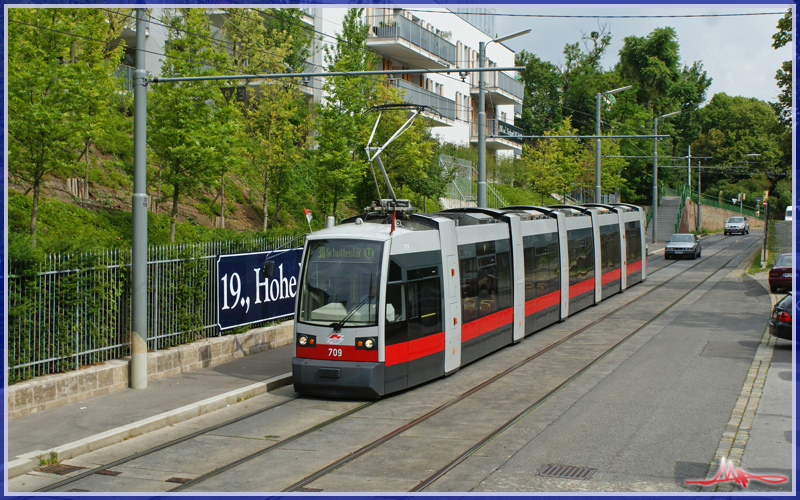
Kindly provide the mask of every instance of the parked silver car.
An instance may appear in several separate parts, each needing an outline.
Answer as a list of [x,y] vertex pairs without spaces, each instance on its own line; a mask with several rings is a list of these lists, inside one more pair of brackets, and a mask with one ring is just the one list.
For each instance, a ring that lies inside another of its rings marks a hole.
[[725,222],[724,233],[726,235],[735,233],[742,234],[749,234],[750,227],[749,222],[747,218],[743,216],[732,216]]
[[665,259],[687,256],[693,259],[701,256],[701,245],[698,237],[693,234],[687,233],[677,233],[679,234],[674,234],[666,244],[665,249]]

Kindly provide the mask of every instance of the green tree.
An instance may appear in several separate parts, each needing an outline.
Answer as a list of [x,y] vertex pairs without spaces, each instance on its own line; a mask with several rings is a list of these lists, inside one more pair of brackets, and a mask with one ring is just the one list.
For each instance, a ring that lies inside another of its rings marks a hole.
[[[249,88],[250,97],[243,108],[248,160],[241,171],[242,176],[260,195],[260,206],[262,214],[262,230],[267,231],[271,220],[276,221],[285,201],[293,196],[298,178],[297,166],[304,156],[310,122],[307,104],[297,82],[287,78],[264,81],[256,88]],[[249,9],[233,9],[228,11],[228,18],[225,27],[226,37],[232,42],[231,61],[240,73],[279,73],[287,70],[286,65],[298,54],[307,54],[309,37],[296,33],[299,11],[288,8],[286,13],[276,13],[274,9],[261,10]]]
[[523,104],[521,118],[515,121],[516,125],[523,129],[525,135],[541,135],[561,121],[563,110],[561,103],[561,88],[565,83],[559,69],[551,63],[540,59],[535,55],[523,50],[515,56],[515,65],[526,67],[520,74],[524,85]]
[[102,106],[107,106],[117,81],[113,76],[122,55],[122,46],[112,46],[110,42],[119,35],[123,27],[120,15],[102,10],[65,8],[51,9],[21,9],[9,9],[8,69],[9,143],[9,172],[11,177],[29,186],[28,192],[33,192],[30,228],[31,244],[36,246],[36,226],[42,182],[52,174],[67,173],[75,164],[86,144],[97,132]]
[[[196,194],[199,188],[214,183],[229,168],[228,159],[239,138],[239,123],[235,107],[226,101],[220,89],[227,82],[213,81],[192,81],[194,82],[164,83],[156,85],[149,95],[148,142],[164,168],[162,175],[165,183],[171,188],[172,205],[170,231],[170,242],[175,242],[175,228],[180,197]],[[167,9],[161,21],[170,28],[162,68],[163,74],[175,77],[210,76],[231,71],[226,65],[227,55],[224,47],[212,36],[208,14],[205,9]]]
[[[778,102],[772,105],[781,118],[781,122],[791,129],[792,121],[792,61],[785,61],[777,72],[775,78],[782,91],[778,98]],[[784,16],[779,21],[777,26],[778,32],[773,35],[773,48],[778,49],[793,41],[792,40],[792,11],[791,7]]]

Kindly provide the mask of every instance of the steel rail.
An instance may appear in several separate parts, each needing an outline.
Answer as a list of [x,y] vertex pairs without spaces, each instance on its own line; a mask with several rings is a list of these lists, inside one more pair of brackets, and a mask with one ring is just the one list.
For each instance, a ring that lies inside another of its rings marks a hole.
[[[677,274],[603,316],[537,352],[529,357],[436,408],[399,428],[374,441],[321,469],[307,476],[303,479],[282,490],[282,492],[295,492],[340,467],[360,457],[409,429],[421,423],[451,406],[520,368],[528,363],[608,318],[619,311],[638,301],[663,286],[717,254],[730,247],[732,243],[727,245],[705,259],[685,268]],[[669,266],[665,264],[659,270]]]
[[[295,491],[313,481],[389,440],[399,434],[471,395],[500,378],[512,372],[536,358],[602,321],[618,311],[637,301],[696,266],[699,262],[687,268],[627,303],[554,343],[499,374],[447,402],[426,414],[348,456],[344,462],[340,460],[294,484],[283,491]],[[283,405],[302,397],[298,394],[286,400],[198,431],[126,457],[36,490],[34,492],[48,492],[111,468],[176,445],[199,436]],[[370,402],[337,416],[252,454],[202,475],[169,491],[174,492],[183,490],[260,456],[338,421],[369,406],[375,402]],[[677,262],[673,261],[648,274],[653,274]],[[730,246],[729,244],[708,257],[715,255]]]
[[[613,345],[582,368],[504,424],[490,433],[454,460],[408,491],[411,492],[420,492],[445,475],[450,471],[462,463],[474,453],[496,437],[514,425],[532,411],[542,404],[554,394],[582,375],[597,363],[645,328],[649,326],[668,311],[730,264],[739,255],[734,255],[712,273],[674,301],[655,316]],[[751,244],[748,250],[755,245]]]
[[181,437],[156,446],[90,470],[69,478],[35,490],[35,492],[48,492],[60,487],[70,484],[76,481],[111,468],[156,452],[181,443],[212,431],[240,421],[275,408],[282,406],[300,397],[298,393],[284,401],[276,403],[218,424],[202,429]]

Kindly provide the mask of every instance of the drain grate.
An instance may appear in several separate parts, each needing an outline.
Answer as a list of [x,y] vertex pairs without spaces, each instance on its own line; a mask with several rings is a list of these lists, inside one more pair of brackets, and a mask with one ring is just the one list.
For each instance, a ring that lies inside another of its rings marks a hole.
[[302,487],[295,491],[302,492],[321,492],[324,490],[320,488],[314,488]]
[[50,473],[61,475],[66,475],[81,469],[83,469],[86,467],[68,465],[62,464],[52,464],[48,465],[39,467],[35,467],[34,470],[41,472]]
[[66,490],[66,492],[90,492],[90,490],[81,489],[77,488],[73,488],[73,489]]
[[573,479],[581,479],[585,480],[590,478],[596,470],[591,468],[569,466],[547,465],[538,472],[539,477],[540,476]]
[[193,480],[190,478],[173,477],[168,479],[167,478],[166,482],[170,482],[184,484],[189,482]]
[[117,476],[121,474],[123,472],[119,471],[107,470],[102,470],[95,473],[99,475],[113,476]]

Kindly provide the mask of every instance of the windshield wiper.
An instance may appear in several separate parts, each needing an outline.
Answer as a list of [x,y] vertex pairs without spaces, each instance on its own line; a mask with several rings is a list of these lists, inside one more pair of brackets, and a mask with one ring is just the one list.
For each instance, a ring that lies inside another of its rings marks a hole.
[[[330,325],[336,333],[340,332],[342,327],[355,313],[362,306],[376,296],[371,293],[365,297],[343,318],[339,322],[333,323]],[[373,290],[373,275],[374,274],[370,273],[370,280],[369,291],[372,292]]]
[[375,296],[369,295],[363,298],[343,319],[338,322],[329,325],[333,328],[334,332],[340,332],[342,327],[355,313],[359,308],[369,301]]

